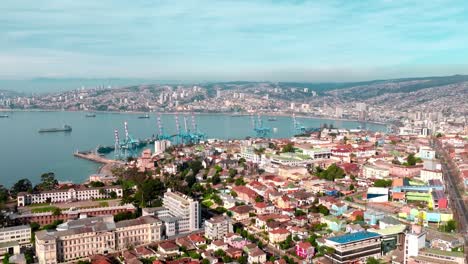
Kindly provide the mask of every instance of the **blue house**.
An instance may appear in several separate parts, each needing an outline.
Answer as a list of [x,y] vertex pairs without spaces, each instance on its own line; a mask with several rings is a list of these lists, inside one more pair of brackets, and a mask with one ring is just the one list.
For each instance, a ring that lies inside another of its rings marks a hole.
[[335,216],[340,216],[344,214],[348,209],[348,206],[344,203],[339,202],[341,203],[336,203],[331,206],[330,210],[330,214],[334,215]]
[[385,215],[383,212],[379,212],[374,210],[366,210],[364,213],[364,220],[367,224],[371,225],[375,225],[377,224],[379,220],[383,219]]
[[322,223],[328,224],[327,225],[328,229],[332,230],[332,231],[336,232],[340,231],[345,228],[346,222],[345,220],[339,219],[336,216],[330,215],[326,216],[325,215],[322,219]]

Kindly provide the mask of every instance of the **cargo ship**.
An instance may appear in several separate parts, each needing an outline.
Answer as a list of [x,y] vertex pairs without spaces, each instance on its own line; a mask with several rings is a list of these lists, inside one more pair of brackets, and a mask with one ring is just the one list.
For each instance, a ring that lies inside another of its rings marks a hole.
[[5,114],[1,115],[0,114],[0,118],[8,118],[9,116]]
[[230,116],[232,117],[236,117],[251,116],[249,114],[245,114],[237,112],[234,113]]
[[86,114],[86,116],[84,117],[91,118],[96,117],[96,115],[94,114]]
[[39,133],[56,132],[70,132],[72,131],[72,127],[68,125],[64,125],[63,128],[55,128],[41,129],[40,128]]
[[140,116],[137,118],[142,119],[148,119],[151,117],[147,114],[143,116]]
[[268,118],[268,121],[277,121],[277,118],[275,117],[272,117]]

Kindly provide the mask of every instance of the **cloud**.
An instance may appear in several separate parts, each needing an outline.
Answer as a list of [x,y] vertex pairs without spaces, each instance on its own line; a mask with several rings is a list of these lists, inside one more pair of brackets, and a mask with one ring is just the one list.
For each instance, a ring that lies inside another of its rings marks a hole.
[[4,0],[2,4],[2,15],[0,19],[0,76],[22,78],[41,76],[90,77],[137,77],[186,80],[259,79],[280,77],[314,81],[325,76],[331,80],[366,79],[379,78],[395,74],[395,68],[406,68],[400,74],[420,74],[421,70],[410,68],[417,67],[445,70],[447,65],[458,65],[453,70],[466,70],[459,64],[468,58],[468,52],[464,46],[468,39],[468,35],[464,33],[468,25],[468,18],[464,14],[468,6],[465,1],[407,1],[259,1],[230,0],[142,1],[82,1],[64,0],[24,1]]

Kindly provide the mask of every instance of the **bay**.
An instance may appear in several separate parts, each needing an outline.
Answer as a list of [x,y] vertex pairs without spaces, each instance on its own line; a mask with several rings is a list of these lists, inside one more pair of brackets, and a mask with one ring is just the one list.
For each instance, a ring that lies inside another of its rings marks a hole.
[[[158,133],[157,115],[151,112],[149,119],[139,119],[142,114],[128,113],[96,113],[96,117],[90,118],[83,112],[67,112],[26,111],[24,112],[8,112],[9,118],[0,118],[0,184],[9,187],[21,178],[29,178],[34,184],[39,182],[41,173],[54,172],[57,178],[62,181],[82,182],[87,179],[89,175],[97,171],[99,164],[73,157],[73,153],[78,150],[82,151],[94,149],[99,145],[113,146],[114,142],[114,129],[118,129],[122,139],[124,135],[123,123],[127,121],[130,134],[136,138],[148,138]],[[231,139],[240,139],[249,136],[255,136],[250,116],[239,116],[233,117],[229,114],[197,114],[195,117],[197,125],[200,131],[206,133],[208,138]],[[278,116],[276,121],[271,122],[267,121],[268,117],[264,115],[263,124],[276,130],[271,137],[278,138],[290,137],[295,134],[291,117],[285,116]],[[319,127],[324,123],[331,124],[339,128],[356,128],[364,123],[350,121],[298,118],[296,119],[306,127]],[[176,130],[174,114],[163,114],[161,119],[166,134],[175,134]],[[40,128],[59,128],[66,124],[72,126],[73,131],[69,133],[37,133]],[[191,128],[191,115],[178,114],[181,130],[185,127],[184,116],[186,116],[187,124]],[[366,128],[376,131],[385,131],[385,126],[377,124],[365,123]]]

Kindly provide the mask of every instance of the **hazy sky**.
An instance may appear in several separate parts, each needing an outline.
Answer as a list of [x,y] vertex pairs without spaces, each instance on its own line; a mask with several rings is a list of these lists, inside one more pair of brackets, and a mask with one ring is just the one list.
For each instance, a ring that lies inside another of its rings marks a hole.
[[382,0],[303,1],[217,0],[155,1],[97,0],[2,0],[0,6],[0,79],[44,77],[77,77],[102,78],[113,77],[182,80],[255,80],[336,81],[468,73],[468,0],[432,0],[428,1]]

